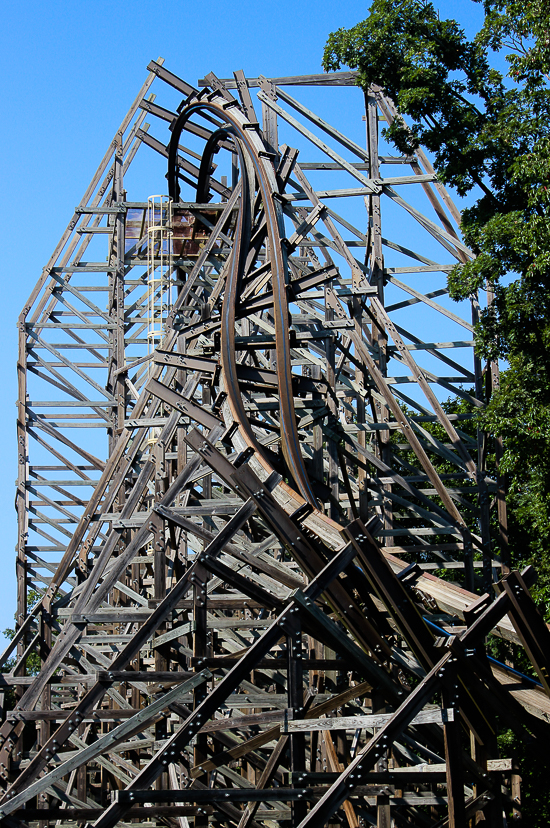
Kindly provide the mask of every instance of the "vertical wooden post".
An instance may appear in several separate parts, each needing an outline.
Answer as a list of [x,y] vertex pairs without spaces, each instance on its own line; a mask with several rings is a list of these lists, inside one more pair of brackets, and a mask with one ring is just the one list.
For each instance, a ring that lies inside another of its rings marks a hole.
[[449,828],[462,828],[465,824],[466,817],[464,795],[464,787],[462,765],[462,751],[460,729],[461,725],[458,715],[458,707],[456,703],[458,685],[456,673],[449,663],[443,668],[444,674],[441,681],[442,697],[442,706],[444,710],[454,710],[454,717],[452,721],[448,720],[444,722],[444,740],[446,767]]
[[[262,102],[262,129],[265,143],[266,143],[271,152],[278,153],[278,135],[277,114],[268,106]],[[262,89],[272,100],[276,100],[277,97],[274,85],[268,79],[260,78],[260,85]]]
[[[26,315],[25,310],[19,318],[17,376],[18,383],[17,426],[18,467],[16,497],[16,505],[18,524],[18,532],[16,556],[17,600],[15,630],[17,631],[27,616],[27,563],[26,548],[28,537],[28,495],[27,491],[28,457],[27,412],[26,402],[27,398],[27,338],[25,324]],[[17,651],[18,659],[22,656],[25,650],[25,639],[18,644]]]
[[[304,694],[303,681],[302,652],[302,633],[300,619],[295,611],[290,617],[286,626],[287,657],[288,669],[287,691],[288,707],[293,710],[294,717],[299,718],[302,710]],[[290,769],[293,774],[305,771],[305,737],[303,733],[293,733],[290,737]],[[293,801],[291,811],[292,815],[291,820],[292,828],[297,828],[306,814],[306,803],[302,801]]]
[[[204,658],[208,656],[207,625],[207,589],[208,573],[203,566],[199,565],[195,571],[193,582],[193,616],[195,627],[193,639],[193,654],[196,659]],[[193,753],[194,766],[200,765],[207,757],[206,747],[207,743],[207,734],[198,734],[195,738]],[[203,684],[194,690],[194,708],[198,707],[206,696],[207,686]],[[208,815],[198,814],[195,818],[195,828],[206,828],[208,824]],[[195,669],[201,671],[200,663]]]
[[515,824],[522,820],[521,803],[521,777],[515,768],[511,776],[511,793],[513,805],[512,817]]
[[[370,256],[370,285],[376,288],[379,301],[384,306],[384,262],[382,242],[381,213],[380,195],[374,193],[368,197]],[[378,131],[378,101],[374,90],[370,89],[366,96],[367,145],[369,158],[369,174],[371,178],[378,178],[380,173],[379,166]],[[377,346],[376,362],[383,377],[387,376],[387,334],[380,324],[372,323],[372,340]],[[377,432],[378,452],[384,463],[391,466],[390,431],[388,427]],[[393,506],[391,500],[384,498],[382,504],[384,530],[388,531],[393,528]],[[389,421],[389,411],[386,405],[376,399],[374,404],[376,420],[383,424]],[[383,543],[388,546],[395,545],[393,536],[387,535]],[[380,487],[382,496],[384,490],[391,491],[391,484],[385,484]]]
[[[477,468],[478,502],[480,513],[480,532],[482,541],[483,563],[483,589],[492,596],[492,560],[489,515],[489,495],[485,481],[488,435],[478,426],[477,433]],[[485,377],[480,359],[474,350],[474,370],[476,393],[478,399],[486,401],[490,392],[490,370]],[[465,559],[466,574],[466,589],[474,590],[473,567],[473,560]],[[477,296],[471,298],[472,324],[475,328],[479,318],[479,304]]]
[[[126,212],[121,212],[116,214],[115,229],[115,238],[116,268],[114,290],[114,315],[116,322],[116,357],[117,371],[114,391],[117,404],[117,422],[116,426],[117,436],[123,430],[126,413],[126,394],[125,373],[121,370],[125,363],[125,305],[124,296],[125,278]],[[124,166],[123,149],[123,134],[119,131],[115,157],[115,202],[122,205],[125,200],[125,193],[123,187]]]
[[[391,809],[388,795],[383,794],[376,797],[376,808],[377,828],[391,828]],[[377,690],[373,690],[372,695],[372,713],[386,713],[385,697]],[[375,765],[376,772],[385,773],[388,769],[388,749],[387,747],[380,751],[381,755]]]
[[[328,484],[331,494],[329,514],[332,519],[338,520],[340,516],[338,507],[339,497],[339,481],[338,477],[339,463],[337,441],[330,435],[327,439],[328,469]],[[335,400],[335,385],[336,381],[335,362],[335,351],[334,340],[332,336],[326,336],[326,363],[327,383],[332,391],[328,399],[328,406],[330,414],[330,427],[334,430],[337,425],[337,406]],[[326,319],[330,321],[333,316],[333,312],[328,306],[325,312]]]
[[[497,471],[497,490],[496,494],[497,504],[497,512],[499,531],[500,556],[502,565],[501,573],[504,576],[510,573],[510,558],[506,496],[506,486],[504,477],[500,471],[500,466],[504,451],[503,438],[498,435],[495,439],[495,455]],[[498,361],[493,360],[490,364],[490,395],[500,390],[500,372]],[[494,302],[494,294],[491,283],[487,282],[486,288],[488,306]]]

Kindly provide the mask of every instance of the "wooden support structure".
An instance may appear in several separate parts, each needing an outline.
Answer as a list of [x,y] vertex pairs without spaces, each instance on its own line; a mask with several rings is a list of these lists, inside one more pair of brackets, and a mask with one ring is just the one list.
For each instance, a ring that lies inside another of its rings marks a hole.
[[[496,752],[496,726],[507,726],[541,752],[548,739],[550,636],[529,594],[535,575],[508,567],[503,485],[476,430],[475,414],[485,403],[480,363],[473,351],[472,307],[452,304],[445,283],[450,269],[473,255],[459,238],[459,215],[423,153],[398,158],[383,144],[378,121],[397,117],[392,102],[376,87],[363,97],[351,72],[281,78],[214,77],[190,84],[168,70],[156,60],[19,318],[17,628],[2,658],[3,719],[0,728],[0,820],[7,826],[151,826],[254,828],[473,825],[485,814],[492,825],[503,825],[503,810],[518,815],[521,796],[518,769]],[[540,680],[535,682],[488,658],[483,645],[490,634],[523,646]],[[131,165],[137,152],[168,165],[168,196],[140,193]],[[336,86],[338,124],[326,117],[326,86]],[[169,86],[183,97],[175,110],[161,104]],[[486,297],[472,297],[473,314]]]

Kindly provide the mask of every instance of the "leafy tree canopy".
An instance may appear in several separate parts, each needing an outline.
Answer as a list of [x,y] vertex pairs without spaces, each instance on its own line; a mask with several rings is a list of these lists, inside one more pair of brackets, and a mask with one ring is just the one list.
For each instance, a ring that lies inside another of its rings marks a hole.
[[[511,548],[513,564],[534,563],[540,574],[535,596],[550,617],[550,2],[545,0],[472,0],[483,3],[484,23],[476,36],[469,40],[455,20],[441,20],[432,3],[419,0],[373,0],[367,19],[348,30],[340,29],[329,36],[324,55],[324,69],[331,72],[345,65],[358,71],[359,83],[365,90],[372,84],[384,87],[411,126],[397,120],[385,133],[401,152],[409,152],[421,144],[432,153],[439,178],[462,195],[469,193],[473,204],[463,212],[462,231],[466,241],[477,255],[473,262],[455,267],[449,276],[450,295],[459,300],[488,287],[495,300],[483,311],[476,330],[477,350],[484,359],[507,359],[508,366],[482,417],[482,425],[493,435],[503,437],[505,452],[500,467],[509,477],[508,505]],[[548,763],[534,764],[511,733],[501,733],[502,750],[520,761],[524,786],[524,816],[533,828],[549,824]]]
[[483,310],[476,334],[478,352],[486,359],[506,358],[509,365],[483,416],[485,429],[506,441],[502,468],[509,476],[513,552],[516,564],[534,558],[550,584],[550,288],[550,3],[546,0],[483,0],[484,24],[476,36],[469,40],[455,20],[442,20],[432,3],[419,0],[373,0],[367,19],[348,30],[340,29],[329,36],[322,63],[328,72],[345,65],[358,71],[360,85],[366,90],[372,83],[383,87],[409,122],[397,121],[384,133],[402,151],[410,151],[420,144],[432,152],[439,178],[462,195],[469,193],[473,204],[463,212],[462,233],[477,256],[473,262],[455,267],[449,277],[450,293],[457,300],[489,287],[495,301]]

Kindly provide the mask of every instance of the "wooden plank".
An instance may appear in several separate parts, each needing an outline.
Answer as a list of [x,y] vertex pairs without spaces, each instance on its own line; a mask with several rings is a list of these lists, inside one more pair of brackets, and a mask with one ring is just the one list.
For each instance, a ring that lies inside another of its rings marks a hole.
[[[330,718],[307,720],[287,719],[284,724],[282,732],[287,733],[303,731],[310,731],[351,730],[382,727],[390,721],[393,713],[358,716],[341,716]],[[410,725],[425,724],[440,724],[454,720],[454,708],[443,710],[439,708],[431,710],[424,710],[419,713],[410,721]]]
[[190,400],[185,398],[180,394],[164,385],[156,379],[152,378],[147,382],[146,389],[160,399],[167,403],[173,408],[184,414],[207,428],[211,429],[221,424],[221,420],[200,406]]

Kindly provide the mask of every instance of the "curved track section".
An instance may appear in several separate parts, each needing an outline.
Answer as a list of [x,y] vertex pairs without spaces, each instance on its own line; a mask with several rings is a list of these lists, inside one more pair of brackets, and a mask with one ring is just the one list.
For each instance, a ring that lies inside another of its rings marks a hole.
[[186,123],[194,113],[211,112],[226,122],[229,128],[219,130],[210,137],[203,155],[197,192],[197,201],[205,197],[208,189],[207,182],[212,156],[219,142],[229,136],[233,137],[240,164],[242,187],[240,203],[222,310],[221,343],[221,364],[232,414],[249,446],[267,460],[267,455],[256,438],[247,417],[239,390],[235,352],[235,314],[248,251],[250,246],[252,197],[254,192],[254,181],[257,181],[265,218],[270,259],[275,329],[277,378],[280,402],[282,452],[290,475],[300,493],[311,506],[317,508],[317,503],[301,454],[294,404],[290,350],[289,311],[287,293],[288,265],[283,243],[284,231],[281,205],[276,199],[279,192],[273,166],[265,156],[270,156],[262,140],[236,105],[228,108],[228,102],[220,96],[220,101],[193,103],[184,109],[174,125],[169,150],[169,193],[174,202],[179,200],[179,187],[177,175],[177,156],[179,139]]

